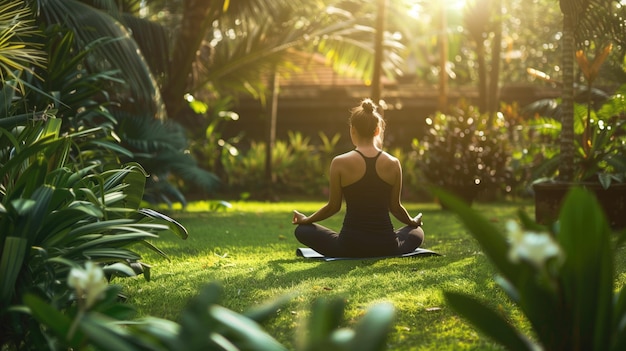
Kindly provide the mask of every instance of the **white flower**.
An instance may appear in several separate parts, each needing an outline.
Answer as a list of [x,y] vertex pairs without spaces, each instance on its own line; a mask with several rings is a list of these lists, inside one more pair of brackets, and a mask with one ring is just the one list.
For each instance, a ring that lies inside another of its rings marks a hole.
[[97,300],[101,299],[108,286],[108,283],[104,275],[102,268],[90,261],[85,262],[85,269],[77,268],[71,268],[68,278],[68,286],[75,289],[78,297],[84,299],[85,303],[84,308],[89,309]]
[[552,258],[561,256],[561,250],[559,246],[549,234],[545,233],[540,233],[529,231],[524,233],[515,221],[508,221],[507,226],[508,236],[510,244],[508,255],[510,260],[515,263],[524,260],[530,263],[537,268],[540,269],[544,266],[545,262]]

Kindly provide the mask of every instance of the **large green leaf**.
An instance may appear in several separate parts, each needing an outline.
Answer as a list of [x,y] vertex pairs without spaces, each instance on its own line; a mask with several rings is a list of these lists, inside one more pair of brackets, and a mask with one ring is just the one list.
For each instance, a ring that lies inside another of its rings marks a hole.
[[[110,259],[131,260],[138,260],[142,257],[140,255],[132,251],[126,249],[118,248],[96,247],[98,248],[87,249],[83,251],[83,254],[87,259],[92,260],[97,262],[101,259],[112,260]],[[128,265],[125,266],[128,267]]]
[[315,300],[312,305],[310,315],[307,321],[303,335],[304,339],[302,340],[306,350],[327,349],[331,347],[331,337],[333,332],[338,329],[343,321],[346,301],[340,298],[333,298],[331,299],[321,298]]
[[524,272],[516,265],[509,261],[507,256],[508,248],[506,237],[499,232],[501,231],[497,228],[484,217],[476,213],[466,204],[454,196],[442,189],[433,187],[432,191],[444,205],[451,209],[461,219],[465,226],[479,243],[485,254],[506,279],[515,285],[519,278]]
[[37,189],[33,195],[31,200],[33,204],[29,211],[22,216],[16,222],[14,230],[15,235],[19,235],[28,239],[30,243],[33,243],[36,239],[42,226],[45,215],[48,210],[51,198],[54,192],[54,188],[47,186],[42,186]]
[[[573,343],[585,349],[608,349],[611,332],[611,326],[613,306],[613,253],[611,247],[611,232],[603,212],[594,196],[589,192],[581,188],[573,188],[566,197],[559,216],[560,224],[560,231],[557,238],[566,258],[560,273],[561,280],[563,285],[564,301],[569,310],[570,315],[562,317],[572,324],[572,329],[567,333],[574,337]],[[586,333],[577,333],[583,329]],[[594,301],[593,305],[588,303]]]
[[612,332],[614,338],[611,346],[611,350],[616,351],[626,349],[626,287],[622,287],[618,292],[615,300],[613,317],[612,324],[614,328]]
[[243,313],[246,317],[258,323],[261,323],[270,318],[274,316],[287,302],[291,300],[293,296],[290,294],[286,294],[277,298],[252,308],[248,310]]
[[[45,247],[64,245],[74,240],[78,237],[87,233],[98,232],[98,229],[89,230],[89,228],[97,228],[103,225],[98,222],[90,225],[88,219],[93,218],[93,211],[86,206],[71,206],[71,207],[52,213],[45,218],[44,227],[47,228],[46,235],[41,237],[39,244]],[[87,232],[76,232],[72,230],[78,225],[79,229],[84,226],[88,226]]]
[[554,325],[559,325],[560,321],[561,305],[557,303],[556,298],[551,290],[536,279],[534,269],[531,265],[526,263],[516,264],[509,260],[508,254],[509,248],[506,237],[491,223],[483,216],[472,210],[468,205],[441,189],[434,188],[433,192],[441,201],[460,217],[466,227],[481,246],[482,250],[502,276],[501,285],[507,293],[523,310],[541,340],[550,340],[561,338],[554,335]]
[[171,261],[170,259],[164,251],[160,249],[149,241],[144,240],[139,243],[145,246],[151,250],[155,252],[165,259],[169,261]]
[[100,221],[96,222],[82,225],[73,229],[69,234],[68,232],[68,238],[73,238],[87,234],[96,233],[101,233],[109,228],[113,226],[121,226],[133,223],[133,221],[129,219],[112,219],[114,220]]
[[395,312],[393,305],[390,303],[379,303],[369,308],[366,313],[356,325],[354,337],[352,343],[352,350],[357,351],[371,351],[384,350],[386,341],[392,325]]
[[[137,275],[135,272],[129,265],[118,262],[112,264],[108,264],[103,267],[104,272],[110,275],[114,274],[116,275],[132,277]],[[118,254],[119,250],[116,252],[110,252],[110,256],[104,256],[107,257],[114,257]],[[92,250],[89,254],[93,255],[95,252]],[[101,251],[101,253],[108,253],[105,251]]]
[[37,154],[43,150],[51,146],[57,145],[63,142],[62,140],[50,138],[44,138],[18,152],[3,165],[0,169],[0,179],[4,178],[8,173],[15,177],[18,175],[16,173],[20,171],[22,164],[31,157]]
[[[106,171],[101,174],[102,178],[105,180],[104,185],[105,192],[123,184],[124,184],[124,179],[130,174],[134,172],[140,172],[145,179],[148,175],[140,164],[134,162],[127,165],[120,169],[115,169]],[[139,180],[137,178],[133,178],[134,182]]]
[[124,179],[124,183],[128,185],[124,190],[125,198],[125,207],[136,210],[140,209],[147,177],[148,175],[138,163],[125,164],[125,168],[131,170]]
[[188,235],[187,229],[181,224],[177,221],[161,213],[151,209],[143,208],[136,211],[140,214],[147,217],[157,221],[157,223],[162,223],[168,226],[169,230],[173,232],[176,235],[183,239],[187,239]]
[[527,337],[520,335],[510,323],[502,317],[476,299],[461,293],[446,291],[444,295],[450,306],[470,322],[483,333],[503,346],[508,350],[530,351],[537,350],[537,346],[532,343]]
[[52,330],[60,339],[66,341],[70,346],[78,347],[83,337],[81,333],[74,333],[70,340],[67,340],[72,323],[71,319],[56,308],[50,305],[35,295],[31,294],[26,294],[23,298],[24,304],[29,307],[31,313],[38,321]]
[[138,344],[153,345],[156,343],[163,345],[166,350],[176,350],[178,345],[177,340],[180,330],[180,326],[178,323],[165,319],[149,316],[139,319],[139,320],[127,321],[124,324],[126,328],[130,329],[134,339]]
[[229,335],[228,339],[232,341],[235,340],[237,345],[240,349],[257,350],[266,350],[270,351],[278,350],[282,351],[287,349],[262,329],[257,323],[242,315],[234,312],[224,307],[218,305],[209,306],[209,315],[225,329],[224,334]]
[[0,257],[0,299],[3,305],[10,300],[14,292],[15,283],[23,264],[26,253],[28,243],[26,238],[11,236],[7,236],[2,244],[2,254]]
[[200,349],[207,348],[207,335],[214,335],[219,334],[220,324],[215,322],[208,313],[209,306],[218,303],[223,290],[219,284],[214,282],[204,285],[198,294],[189,301],[181,313],[180,322],[181,329],[178,338],[178,342],[177,349]]
[[80,330],[86,335],[94,346],[99,350],[122,351],[135,351],[136,349],[131,341],[132,337],[121,326],[117,325],[117,321],[96,313],[87,313],[82,319],[79,325]]
[[143,231],[145,232],[129,233],[110,235],[105,235],[76,246],[67,250],[67,254],[69,255],[82,252],[87,249],[101,246],[118,247],[122,247],[131,243],[133,243],[143,239],[150,238],[155,238],[159,236]]

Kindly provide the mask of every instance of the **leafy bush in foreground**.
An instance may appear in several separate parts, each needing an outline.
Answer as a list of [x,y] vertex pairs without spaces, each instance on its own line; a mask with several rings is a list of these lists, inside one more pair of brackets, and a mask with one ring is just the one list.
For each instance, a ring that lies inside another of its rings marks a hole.
[[[25,302],[36,319],[48,328],[57,341],[59,346],[80,349],[94,347],[99,350],[119,351],[124,350],[281,350],[288,350],[263,330],[260,323],[269,318],[288,300],[287,296],[240,314],[218,305],[222,290],[216,283],[207,284],[197,296],[191,299],[183,311],[179,323],[154,317],[147,317],[135,320],[125,320],[133,311],[130,306],[121,303],[115,298],[120,288],[110,284],[103,292],[102,274],[97,266],[87,264],[85,268],[74,268],[70,274],[78,278],[73,280],[76,287],[75,293],[76,305],[63,314],[35,295],[29,294],[25,296]],[[312,309],[307,330],[298,344],[299,351],[319,350],[371,351],[384,349],[384,344],[393,316],[393,308],[388,304],[376,304],[368,310],[354,329],[338,328],[343,314],[343,300],[317,300]]]
[[[47,349],[50,343],[45,330],[39,327],[21,307],[25,294],[37,296],[56,310],[61,311],[72,308],[71,297],[66,286],[68,271],[88,260],[102,265],[108,276],[120,275],[127,276],[142,272],[149,280],[149,266],[141,262],[139,254],[132,250],[133,244],[143,244],[163,253],[145,240],[158,236],[158,232],[169,230],[184,238],[187,236],[186,230],[176,222],[154,211],[140,208],[146,175],[140,165],[131,163],[118,168],[104,169],[102,163],[88,157],[89,151],[82,153],[71,149],[79,145],[89,144],[100,129],[63,136],[59,135],[61,120],[51,117],[47,121],[35,122],[28,126],[10,131],[0,128],[0,180],[0,320],[3,326],[0,335],[3,345],[10,345],[18,349]],[[72,162],[73,158],[91,161],[84,164]]]
[[462,219],[500,274],[496,281],[527,318],[534,333],[532,338],[517,330],[503,317],[473,297],[451,291],[444,292],[449,304],[484,334],[511,350],[622,350],[626,348],[626,286],[616,290],[614,260],[617,248],[625,239],[623,231],[615,241],[606,219],[595,197],[582,188],[574,188],[569,193],[562,208],[557,225],[551,231],[535,223],[520,211],[521,226],[515,222],[508,223],[508,236],[502,235],[491,223],[460,203],[441,194]]

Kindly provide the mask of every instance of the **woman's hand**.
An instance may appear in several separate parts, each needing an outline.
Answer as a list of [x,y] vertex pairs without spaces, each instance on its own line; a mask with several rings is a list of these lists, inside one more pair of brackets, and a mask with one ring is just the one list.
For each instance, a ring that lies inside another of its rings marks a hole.
[[422,213],[420,213],[413,218],[413,222],[414,222],[416,227],[419,227],[423,225],[422,218]]
[[303,214],[296,210],[293,210],[293,215],[292,224],[303,224],[307,217]]

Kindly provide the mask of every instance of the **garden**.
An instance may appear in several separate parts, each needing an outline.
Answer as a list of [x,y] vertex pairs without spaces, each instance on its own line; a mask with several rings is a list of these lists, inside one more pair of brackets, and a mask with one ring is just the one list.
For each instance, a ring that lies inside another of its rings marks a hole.
[[[423,134],[405,146],[387,145],[403,166],[403,201],[410,213],[424,213],[425,248],[438,255],[325,261],[297,256],[291,210],[313,212],[327,200],[326,172],[333,157],[347,149],[339,134],[310,136],[296,129],[277,139],[271,122],[266,140],[249,140],[244,135],[226,136],[224,126],[240,118],[234,111],[239,94],[250,94],[270,104],[277,91],[266,79],[294,68],[288,59],[295,51],[323,53],[339,73],[348,65],[364,80],[383,66],[392,72],[407,71],[408,52],[438,53],[441,42],[426,48],[415,33],[437,23],[420,11],[435,10],[429,2],[399,2],[306,1],[192,2],[0,0],[0,112],[0,350],[621,350],[626,348],[626,222],[626,195],[620,193],[626,183],[626,63],[623,1],[536,1],[532,8],[559,20],[558,36],[527,32],[523,40],[537,48],[499,73],[495,62],[509,62],[514,52],[486,54],[503,36],[524,32],[517,21],[531,18],[518,1],[468,1],[462,17],[450,5],[447,19],[465,34],[449,33],[449,49],[459,49],[448,63],[434,64],[424,57],[410,75],[434,86],[444,71],[460,85],[478,82],[477,95],[452,101],[424,118]],[[526,81],[559,90],[558,97],[538,100],[526,106],[498,101],[490,92],[499,80]],[[385,13],[423,19],[405,33],[392,21],[382,28],[368,12]],[[376,67],[377,45],[371,45],[377,33],[386,33],[386,58]],[[332,228],[341,228],[343,211],[321,223]],[[558,79],[537,70],[518,69],[525,64],[547,71],[557,65]]]

